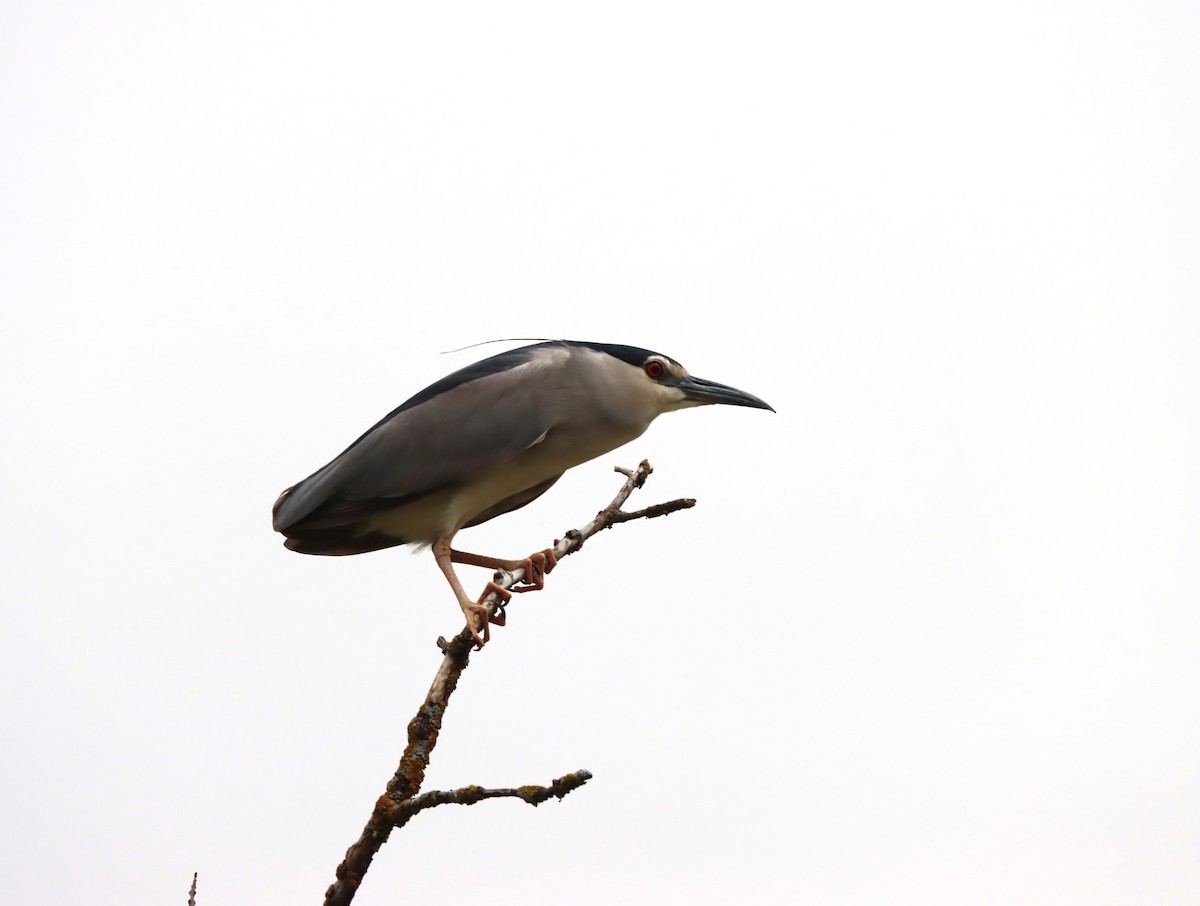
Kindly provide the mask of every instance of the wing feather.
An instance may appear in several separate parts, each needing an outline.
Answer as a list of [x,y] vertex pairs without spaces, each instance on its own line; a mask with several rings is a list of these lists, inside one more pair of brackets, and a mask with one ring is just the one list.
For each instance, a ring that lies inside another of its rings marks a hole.
[[472,366],[431,386],[391,413],[326,466],[282,494],[274,507],[274,526],[280,532],[301,522],[313,527],[344,525],[462,481],[502,464],[543,439],[553,426],[551,398],[561,391],[553,377],[562,370],[548,367],[570,353],[556,343],[512,351],[526,355],[499,371]]

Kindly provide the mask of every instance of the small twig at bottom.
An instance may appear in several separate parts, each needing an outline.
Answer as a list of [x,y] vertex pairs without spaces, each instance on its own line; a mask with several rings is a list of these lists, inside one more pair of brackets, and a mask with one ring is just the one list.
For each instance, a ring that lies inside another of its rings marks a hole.
[[561,799],[593,778],[588,770],[580,770],[556,779],[548,786],[527,785],[522,787],[493,789],[470,786],[451,791],[433,791],[421,794],[400,804],[395,812],[404,821],[427,808],[445,804],[472,805],[485,799],[502,798],[517,798],[535,807],[553,797]]

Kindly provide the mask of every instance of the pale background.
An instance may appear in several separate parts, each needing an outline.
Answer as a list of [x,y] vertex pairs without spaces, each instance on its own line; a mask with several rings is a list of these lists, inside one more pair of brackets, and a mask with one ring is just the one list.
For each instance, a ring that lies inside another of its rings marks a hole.
[[606,533],[554,574],[545,595],[524,597],[460,686],[430,773],[430,788],[541,782],[585,766],[597,779],[559,804],[496,802],[423,814],[380,852],[358,903],[1191,904],[1200,900],[1200,420],[1200,10],[1195,3],[571,4],[6,3],[0,34],[0,227],[3,401],[2,871],[5,903],[182,904],[194,870],[203,906],[317,903],[391,772],[438,659],[433,640],[462,623],[429,554],[307,559],[284,550],[268,525],[275,494],[328,460],[382,415],[440,375],[505,347],[437,353],[496,337],[556,336],[643,345],[769,400],[779,413],[708,409],[667,416],[635,444],[574,471],[534,507],[461,536],[464,548],[523,554],[589,518],[618,488],[610,467],[649,458],[658,469],[638,503],[695,495],[695,511]]

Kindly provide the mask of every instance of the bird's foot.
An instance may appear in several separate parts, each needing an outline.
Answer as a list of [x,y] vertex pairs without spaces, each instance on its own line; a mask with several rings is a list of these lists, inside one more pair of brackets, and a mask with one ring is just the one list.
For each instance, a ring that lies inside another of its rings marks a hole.
[[[489,582],[477,602],[463,601],[461,606],[477,650],[481,649],[490,639],[490,624],[501,626],[506,624],[505,604],[511,599],[511,593],[494,582]],[[491,608],[485,603],[487,598],[494,593],[497,598]]]
[[546,574],[550,573],[557,564],[557,559],[552,549],[546,549],[541,552],[533,554],[525,560],[515,562],[514,567],[523,569],[524,573],[523,583],[511,590],[520,593],[544,589],[544,578]]

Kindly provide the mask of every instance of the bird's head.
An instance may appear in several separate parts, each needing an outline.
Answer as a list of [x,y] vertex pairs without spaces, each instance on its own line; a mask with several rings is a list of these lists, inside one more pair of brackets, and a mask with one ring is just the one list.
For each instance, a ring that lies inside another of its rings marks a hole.
[[727,385],[693,376],[676,360],[663,354],[636,347],[611,344],[579,343],[593,358],[593,367],[603,374],[607,401],[629,412],[636,411],[648,422],[660,414],[690,407],[719,404],[774,410],[768,403],[754,395]]

